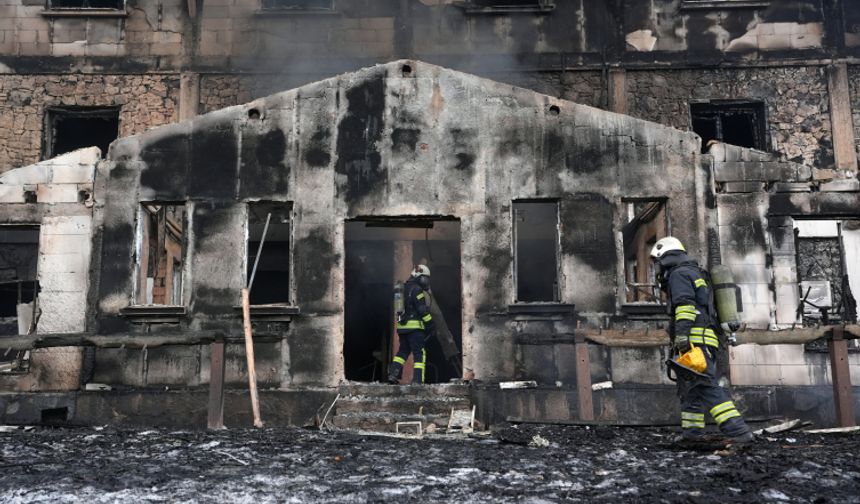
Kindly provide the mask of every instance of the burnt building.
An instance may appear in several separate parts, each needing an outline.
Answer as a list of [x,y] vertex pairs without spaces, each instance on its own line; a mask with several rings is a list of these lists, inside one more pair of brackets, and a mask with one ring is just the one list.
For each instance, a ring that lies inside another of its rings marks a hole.
[[[469,397],[486,423],[509,417],[580,418],[591,382],[612,382],[612,388],[594,392],[594,415],[603,421],[671,422],[675,395],[664,373],[666,312],[649,270],[648,244],[666,234],[678,235],[704,264],[725,263],[735,271],[746,330],[764,344],[735,346],[726,365],[738,401],[755,415],[792,414],[834,424],[832,383],[859,383],[857,353],[846,352],[850,375],[831,376],[827,355],[810,342],[836,324],[855,335],[856,314],[850,308],[860,277],[854,260],[860,243],[860,188],[857,181],[859,11],[847,2],[701,1],[277,1],[236,0],[218,3],[9,4],[0,23],[0,99],[4,274],[4,326],[9,334],[59,337],[31,350],[17,337],[13,372],[1,375],[6,422],[58,415],[70,421],[203,424],[213,362],[226,368],[228,425],[247,417],[239,289],[247,284],[265,230],[251,302],[264,416],[283,423],[306,423],[342,389],[356,397],[371,391],[350,385],[377,380],[391,352],[391,288],[417,262],[434,269],[434,292],[457,352],[431,346],[430,382],[464,378],[475,384],[452,393]],[[500,391],[497,383],[515,380],[535,381],[535,389]],[[56,346],[74,339],[96,348]],[[83,390],[87,384],[108,384],[110,391]]]

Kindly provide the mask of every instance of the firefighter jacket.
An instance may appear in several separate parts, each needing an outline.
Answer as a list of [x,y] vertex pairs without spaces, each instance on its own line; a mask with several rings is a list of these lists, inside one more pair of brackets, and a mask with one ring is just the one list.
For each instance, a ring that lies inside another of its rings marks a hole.
[[427,301],[426,294],[415,279],[413,278],[404,283],[404,312],[399,316],[397,324],[397,330],[398,334],[402,334],[420,330],[432,334],[435,329],[435,323],[432,318]]
[[715,329],[717,325],[712,307],[710,287],[706,278],[707,274],[701,269],[696,261],[682,252],[673,252],[665,255],[660,261],[662,286],[666,289],[668,297],[668,311],[671,318],[670,333],[673,340],[678,335],[687,335],[692,344],[704,344],[715,348],[719,348],[719,340]]

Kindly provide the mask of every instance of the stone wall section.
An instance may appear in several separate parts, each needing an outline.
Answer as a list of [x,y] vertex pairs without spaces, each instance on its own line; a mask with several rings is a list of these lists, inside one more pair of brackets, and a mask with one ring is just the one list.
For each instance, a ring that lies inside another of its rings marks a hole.
[[178,119],[179,75],[158,74],[137,75],[0,75],[0,173],[15,167],[24,166],[40,161],[45,109],[52,106],[109,107],[120,107],[120,137],[132,135],[153,127],[173,122]]
[[782,158],[820,168],[831,168],[834,164],[827,83],[824,67],[803,67],[646,71],[628,71],[628,98],[630,115],[687,130],[691,129],[690,102],[704,102],[710,100],[739,100],[764,101],[766,108],[767,132],[770,139],[770,150],[779,153]]
[[849,86],[853,123],[855,144],[858,157],[860,160],[860,65],[848,66]]

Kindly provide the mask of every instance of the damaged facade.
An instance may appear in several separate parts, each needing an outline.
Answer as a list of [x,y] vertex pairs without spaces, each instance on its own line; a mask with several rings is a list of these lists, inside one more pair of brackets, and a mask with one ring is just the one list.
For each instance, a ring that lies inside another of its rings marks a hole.
[[[390,355],[391,286],[422,260],[439,272],[433,288],[460,354],[449,367],[444,349],[431,350],[432,382],[463,378],[486,384],[533,379],[538,388],[503,392],[487,385],[466,391],[485,423],[512,417],[582,419],[583,381],[612,382],[613,388],[594,392],[595,418],[624,423],[673,422],[674,390],[664,373],[666,312],[649,270],[648,244],[668,233],[679,237],[702,263],[730,265],[740,290],[746,330],[783,330],[781,343],[732,347],[727,367],[737,400],[752,416],[795,415],[834,424],[829,355],[783,335],[823,324],[852,324],[848,292],[860,292],[856,259],[860,243],[857,153],[860,148],[860,11],[846,2],[640,1],[287,1],[167,2],[139,5],[130,0],[106,10],[17,1],[1,6],[0,71],[0,155],[4,273],[16,290],[3,295],[6,333],[67,333],[114,343],[84,350],[66,347],[33,349],[1,380],[0,414],[8,423],[60,413],[70,422],[120,421],[203,425],[213,357],[209,341],[225,341],[228,424],[247,423],[246,374],[239,291],[248,281],[266,220],[269,224],[251,309],[264,417],[284,423],[304,423],[334,397],[343,381],[372,381]],[[851,383],[860,383],[860,353],[848,353]],[[93,149],[40,160],[91,145],[111,146],[99,163]],[[109,384],[115,390],[76,392],[87,382]],[[198,345],[164,345],[164,341],[198,337]],[[576,376],[583,349],[591,372]],[[28,306],[35,323],[21,324]]]

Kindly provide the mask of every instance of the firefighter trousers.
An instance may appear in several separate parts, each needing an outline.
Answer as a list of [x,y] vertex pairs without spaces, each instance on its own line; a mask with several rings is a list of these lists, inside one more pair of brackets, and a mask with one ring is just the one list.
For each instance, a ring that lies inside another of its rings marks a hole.
[[704,434],[706,412],[711,416],[723,434],[730,437],[740,436],[750,431],[741,414],[736,408],[727,391],[720,386],[717,380],[716,348],[708,345],[701,345],[707,364],[705,372],[708,378],[701,378],[689,381],[678,378],[678,392],[681,402],[681,423],[684,437],[693,439]]
[[404,365],[410,353],[414,356],[414,360],[412,384],[423,384],[425,377],[426,356],[425,341],[426,337],[424,331],[420,330],[414,330],[412,331],[398,334],[399,340],[399,348],[390,365],[388,374],[389,382],[395,382],[399,381],[402,375]]

